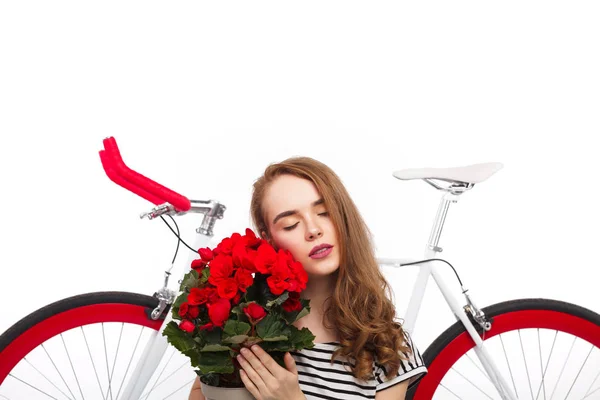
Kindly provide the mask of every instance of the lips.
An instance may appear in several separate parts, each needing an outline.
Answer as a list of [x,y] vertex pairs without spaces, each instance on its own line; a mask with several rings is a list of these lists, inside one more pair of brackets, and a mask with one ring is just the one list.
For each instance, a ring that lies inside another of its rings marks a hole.
[[334,246],[324,243],[326,244],[321,244],[314,247],[309,254],[309,257],[313,256],[316,253],[320,250],[332,248]]

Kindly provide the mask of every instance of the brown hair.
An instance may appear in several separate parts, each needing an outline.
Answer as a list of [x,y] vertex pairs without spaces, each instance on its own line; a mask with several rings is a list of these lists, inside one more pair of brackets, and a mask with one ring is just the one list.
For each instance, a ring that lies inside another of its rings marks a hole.
[[325,324],[327,328],[335,327],[339,334],[341,347],[333,353],[331,361],[339,355],[353,358],[356,362],[352,372],[355,377],[365,381],[372,378],[374,361],[384,366],[388,379],[396,375],[402,359],[406,359],[405,355],[410,353],[401,324],[395,321],[395,307],[390,298],[390,287],[380,270],[375,257],[370,232],[358,210],[340,179],[328,166],[311,158],[305,157],[293,157],[282,162],[269,165],[262,176],[255,182],[251,203],[251,216],[258,232],[269,232],[262,204],[265,193],[271,183],[279,176],[285,174],[293,175],[311,181],[321,195],[337,232],[340,249],[340,265],[333,294],[325,309]]

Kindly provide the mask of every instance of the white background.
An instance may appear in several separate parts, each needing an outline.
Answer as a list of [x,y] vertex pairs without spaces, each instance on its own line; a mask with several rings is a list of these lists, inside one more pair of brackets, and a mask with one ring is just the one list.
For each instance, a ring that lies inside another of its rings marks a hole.
[[[158,2],[154,1],[50,2],[13,1],[0,5],[0,125],[1,223],[0,280],[3,285],[0,332],[34,310],[62,298],[91,291],[120,290],[151,294],[159,287],[176,245],[173,236],[161,221],[139,220],[138,215],[152,205],[112,183],[103,173],[98,155],[104,137],[115,136],[128,166],[191,198],[220,200],[229,208],[216,230],[217,239],[248,227],[251,185],[269,163],[294,155],[308,155],[327,163],[340,175],[372,230],[379,255],[421,258],[441,193],[421,181],[401,182],[392,177],[393,170],[415,167],[451,167],[491,161],[503,162],[505,168],[475,188],[451,208],[442,238],[443,256],[455,265],[479,306],[521,297],[548,297],[576,303],[599,312],[597,251],[599,227],[597,137],[600,127],[600,5],[594,1],[417,2],[413,4],[394,2]],[[453,320],[439,294],[430,289],[415,334],[418,345],[423,349]],[[402,271],[386,270],[402,316],[417,267]],[[192,215],[180,221],[184,238],[191,242],[196,221]],[[452,271],[441,267],[455,289]]]

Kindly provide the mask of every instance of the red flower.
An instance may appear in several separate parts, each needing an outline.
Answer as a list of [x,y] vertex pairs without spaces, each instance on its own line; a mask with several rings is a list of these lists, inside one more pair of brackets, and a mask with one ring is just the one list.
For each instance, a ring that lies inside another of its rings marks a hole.
[[210,322],[206,324],[199,327],[198,329],[201,330],[212,330],[213,327],[214,329],[214,324]]
[[189,303],[185,302],[184,301],[179,308],[178,313],[182,318],[194,319],[198,317],[200,311],[198,306],[189,306]]
[[277,254],[273,248],[266,241],[258,247],[257,255],[254,260],[254,264],[258,272],[262,274],[266,274],[270,273],[270,270],[277,261]]
[[289,283],[284,280],[279,276],[275,275],[271,276],[267,278],[267,283],[271,292],[275,295],[281,295],[284,291],[288,289],[289,285]]
[[243,311],[254,325],[264,318],[267,314],[263,307],[255,303],[250,303],[248,306],[243,309]]
[[202,260],[208,262],[212,260],[213,260],[214,256],[212,250],[209,248],[202,248],[198,250]]
[[212,323],[216,326],[222,327],[225,321],[229,318],[229,314],[231,307],[229,300],[220,298],[216,302],[207,304],[209,317]]
[[250,229],[246,228],[245,232],[245,236],[247,240],[247,247],[251,249],[256,250],[260,244],[264,241],[261,239],[256,237],[255,233]]
[[238,291],[232,301],[233,305],[235,305],[239,304],[239,303],[241,299],[241,293]]
[[193,332],[195,327],[193,323],[191,321],[187,320],[182,320],[179,324],[179,328],[184,331],[190,333],[192,333]]
[[191,264],[191,268],[195,270],[200,274],[201,274],[203,269],[205,268],[207,264],[204,260],[200,259],[194,259]]
[[224,238],[217,246],[213,252],[215,256],[221,254],[231,256],[233,248],[236,244],[242,237],[239,233],[235,233],[229,238]]
[[211,261],[209,265],[210,271],[208,282],[215,286],[222,280],[231,277],[234,271],[232,257],[220,254]]
[[190,306],[188,310],[187,315],[190,319],[194,319],[198,317],[200,312],[200,308],[197,306]]
[[238,291],[238,284],[236,280],[232,278],[227,278],[220,281],[217,286],[218,295],[222,298],[227,299],[233,299]]
[[288,290],[292,292],[300,292],[306,289],[306,285],[308,280],[308,275],[304,269],[301,263],[297,262],[292,262],[290,273],[291,271],[292,278],[289,279],[290,287]]
[[[281,305],[286,312],[290,312],[299,311],[302,309],[302,305],[299,300],[290,296],[285,302]],[[290,292],[290,295],[292,293],[294,292]]]
[[212,299],[216,297],[216,293],[214,288],[201,288],[203,289],[195,288],[191,288],[190,293],[187,300],[188,300],[189,305],[200,305],[212,300]]
[[253,282],[253,278],[251,274],[248,270],[244,269],[238,269],[235,274],[235,281],[237,282],[239,290],[243,291],[241,292],[246,292],[246,289],[250,286],[251,286]]
[[189,306],[187,302],[183,302],[179,308],[178,312],[179,316],[184,317],[185,317],[188,311]]

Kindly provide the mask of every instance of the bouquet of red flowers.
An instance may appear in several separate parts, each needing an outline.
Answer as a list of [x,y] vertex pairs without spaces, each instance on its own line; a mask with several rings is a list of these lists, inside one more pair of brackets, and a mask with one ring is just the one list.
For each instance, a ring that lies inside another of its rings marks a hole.
[[172,306],[172,318],[181,322],[170,321],[162,333],[170,343],[190,359],[193,366],[204,384],[221,387],[245,387],[239,375],[240,366],[235,357],[242,346],[247,347],[257,344],[267,352],[284,368],[283,356],[288,351],[312,348],[315,336],[306,327],[300,330],[291,324],[310,312],[309,300],[300,299],[300,292],[306,288],[308,276],[301,264],[295,260],[289,251],[276,250],[266,241],[257,237],[252,230],[246,228],[245,235],[236,233],[222,240],[214,249],[205,248],[198,250],[200,257],[192,262],[191,269],[183,278],[179,295]]

